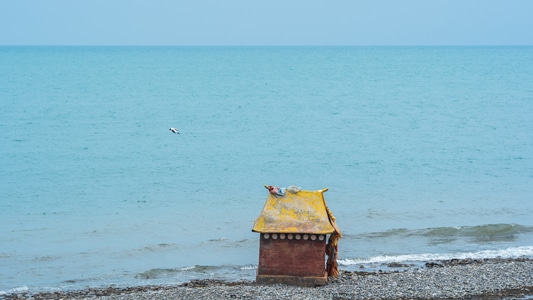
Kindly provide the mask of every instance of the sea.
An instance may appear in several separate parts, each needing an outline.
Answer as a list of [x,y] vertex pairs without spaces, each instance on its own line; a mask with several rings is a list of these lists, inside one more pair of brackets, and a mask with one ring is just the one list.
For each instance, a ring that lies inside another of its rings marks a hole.
[[[1,46],[0,59],[0,295],[23,291],[63,291],[89,288],[179,284],[197,279],[254,280],[258,263],[259,235],[251,230],[268,196],[264,184],[285,187],[295,185],[305,190],[329,189],[324,195],[343,235],[339,243],[338,263],[341,270],[378,270],[393,262],[413,264],[452,258],[533,258],[533,47],[527,46],[298,47],[280,46],[227,47],[209,46]],[[168,131],[170,127],[179,128],[179,135]]]

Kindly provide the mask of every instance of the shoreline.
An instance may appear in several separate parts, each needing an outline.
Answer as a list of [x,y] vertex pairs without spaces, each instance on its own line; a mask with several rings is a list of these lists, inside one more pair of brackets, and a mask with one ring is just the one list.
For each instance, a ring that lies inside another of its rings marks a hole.
[[[423,268],[399,263],[394,263],[387,266],[389,271],[340,271],[339,277],[330,279],[328,285],[312,288],[290,286],[278,284],[274,285],[259,285],[252,281],[194,280],[181,284],[157,286],[140,286],[124,288],[104,287],[71,291],[31,293],[24,292],[0,295],[0,300],[23,299],[91,299],[114,300],[137,299],[292,299],[419,299],[513,299],[527,298],[533,299],[533,258],[496,258],[494,259],[453,259],[442,261],[430,261],[425,263]],[[401,268],[400,272],[393,268]]]

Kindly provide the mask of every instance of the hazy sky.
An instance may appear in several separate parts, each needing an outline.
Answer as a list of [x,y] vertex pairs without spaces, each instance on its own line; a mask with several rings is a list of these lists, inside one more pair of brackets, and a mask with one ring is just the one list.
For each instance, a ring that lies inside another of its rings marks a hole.
[[533,0],[317,0],[88,0],[0,0],[0,45],[533,45]]

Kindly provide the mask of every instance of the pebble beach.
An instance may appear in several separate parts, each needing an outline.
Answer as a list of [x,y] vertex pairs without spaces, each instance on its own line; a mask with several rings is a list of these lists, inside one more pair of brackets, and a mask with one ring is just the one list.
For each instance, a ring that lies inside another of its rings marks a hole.
[[[229,282],[216,280],[196,280],[177,285],[133,287],[129,288],[98,288],[75,291],[35,293],[1,294],[0,299],[89,299],[112,300],[141,299],[328,299],[332,300],[351,299],[533,299],[533,260],[524,258],[518,259],[493,259],[475,260],[469,259],[428,262],[423,266],[411,266],[398,263],[388,266],[387,271],[379,270],[367,273],[364,268],[357,272],[341,271],[339,277],[330,279],[326,286],[310,288],[282,285],[258,285],[252,281]],[[393,269],[402,267],[400,271]]]

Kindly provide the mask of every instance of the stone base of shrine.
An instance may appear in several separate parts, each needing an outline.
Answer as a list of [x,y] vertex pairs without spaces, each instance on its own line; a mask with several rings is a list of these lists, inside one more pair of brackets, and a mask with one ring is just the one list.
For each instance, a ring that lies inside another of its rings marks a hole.
[[313,287],[327,285],[328,281],[327,273],[325,272],[323,277],[309,276],[299,276],[277,275],[256,275],[256,284],[283,284],[299,286],[308,287]]

